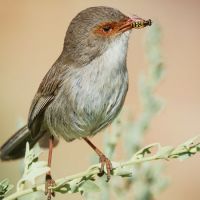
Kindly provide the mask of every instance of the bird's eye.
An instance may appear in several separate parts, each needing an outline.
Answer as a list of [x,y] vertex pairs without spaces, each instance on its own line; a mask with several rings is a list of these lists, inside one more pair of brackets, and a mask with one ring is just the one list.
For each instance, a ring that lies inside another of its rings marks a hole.
[[103,28],[103,31],[107,33],[113,28],[109,25],[105,25]]

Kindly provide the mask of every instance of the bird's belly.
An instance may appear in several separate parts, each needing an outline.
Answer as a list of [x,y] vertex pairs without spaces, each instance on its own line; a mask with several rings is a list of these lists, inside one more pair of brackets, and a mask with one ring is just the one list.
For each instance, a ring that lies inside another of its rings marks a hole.
[[112,87],[107,86],[107,88],[97,89],[97,87],[91,87],[91,92],[85,92],[84,94],[80,92],[77,96],[73,108],[75,112],[71,113],[72,114],[70,122],[75,122],[73,126],[75,129],[74,133],[76,134],[76,137],[83,137],[90,136],[95,134],[107,125],[114,119],[121,109],[124,101],[127,90],[127,86],[126,82],[122,83],[110,86]]
[[55,101],[48,110],[46,114],[47,124],[51,133],[54,135],[61,135],[66,141],[70,141],[74,139],[83,137],[92,136],[105,127],[115,118],[121,109],[128,89],[128,84],[127,75],[123,73],[123,76],[117,77],[112,82],[112,84],[105,83],[101,86],[89,83],[89,85],[82,85],[82,87],[72,87],[71,89],[67,88],[63,89],[63,93],[59,98],[55,99]]

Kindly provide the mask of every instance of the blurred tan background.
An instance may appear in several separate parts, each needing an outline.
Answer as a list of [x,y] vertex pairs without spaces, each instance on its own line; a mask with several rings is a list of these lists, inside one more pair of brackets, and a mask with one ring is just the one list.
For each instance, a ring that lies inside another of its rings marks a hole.
[[[159,142],[163,145],[176,145],[200,133],[200,28],[199,24],[200,16],[200,2],[197,0],[175,0],[162,1],[156,0],[147,1],[143,0],[122,0],[124,1],[113,0],[107,1],[103,0],[99,1],[77,0],[69,1],[65,0],[52,0],[34,1],[20,0],[16,1],[6,0],[0,0],[0,89],[1,93],[0,104],[0,142],[1,144],[10,136],[15,132],[17,123],[21,119],[26,120],[30,104],[33,97],[42,78],[61,52],[63,41],[67,27],[72,18],[81,10],[90,6],[105,5],[117,8],[129,15],[136,14],[145,18],[150,18],[160,23],[162,27],[163,36],[162,47],[162,52],[167,71],[166,78],[159,87],[157,93],[165,99],[166,103],[166,107],[164,111],[154,119],[149,133],[146,138],[146,143]],[[166,174],[170,176],[171,182],[170,187],[156,198],[160,200],[200,200],[200,194],[199,188],[200,182],[199,169],[200,165],[199,156],[196,156],[183,162],[175,161],[168,162]],[[55,149],[53,161],[53,166],[54,178],[59,178],[63,176],[73,174],[85,169],[89,166],[90,155],[94,152],[83,142],[79,140],[69,144],[62,141],[59,146]],[[129,45],[128,62],[130,81],[130,86],[126,102],[126,104],[136,112],[138,108],[137,89],[137,82],[139,74],[146,69],[146,63],[145,52],[143,46],[145,30],[133,31]],[[13,162],[0,163],[0,179],[7,177],[14,183],[19,179],[19,162]],[[58,197],[55,199],[69,199],[76,200],[82,198],[77,194]],[[92,140],[102,148],[102,135],[100,134]]]

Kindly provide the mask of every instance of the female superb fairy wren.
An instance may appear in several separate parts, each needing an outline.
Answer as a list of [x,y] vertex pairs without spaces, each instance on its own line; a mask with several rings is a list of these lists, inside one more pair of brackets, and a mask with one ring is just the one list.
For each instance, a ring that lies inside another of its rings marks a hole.
[[[137,29],[142,28],[151,24],[151,20],[144,20],[136,16],[129,17],[114,8],[99,6],[101,7],[90,7],[80,12],[71,22],[66,33],[63,50],[59,57],[44,77],[34,98],[31,105],[27,124],[14,134],[0,149],[0,156],[2,160],[8,160],[23,157],[25,150],[25,145],[28,141],[31,147],[38,141],[42,140],[49,144],[49,154],[48,165],[51,166],[52,151],[54,142],[60,136],[68,142],[78,139],[84,139],[94,150],[99,155],[101,166],[99,175],[104,174],[104,166],[106,167],[107,175],[107,180],[109,180],[111,175],[112,165],[110,161],[88,138],[94,135],[107,126],[113,121],[120,111],[124,102],[128,88],[128,77],[126,61],[129,37],[132,29]],[[49,200],[55,193],[48,187],[55,184],[49,172],[46,176],[46,192]]]

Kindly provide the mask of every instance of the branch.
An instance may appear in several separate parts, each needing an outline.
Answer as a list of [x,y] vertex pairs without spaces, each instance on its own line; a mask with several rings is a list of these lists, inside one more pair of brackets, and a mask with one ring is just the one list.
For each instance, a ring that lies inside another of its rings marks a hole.
[[[182,160],[190,157],[194,155],[200,151],[200,141],[199,143],[200,136],[196,136],[196,137],[189,140],[182,144],[177,146],[178,147],[166,146],[162,147],[159,143],[155,143],[147,146],[143,148],[133,155],[131,159],[127,161],[121,162],[112,162],[113,166],[112,176],[130,177],[134,177],[134,172],[133,167],[135,164],[142,163],[149,161],[160,160],[167,160],[178,159]],[[94,182],[99,172],[100,167],[99,163],[94,165],[90,166],[87,170],[80,173],[56,180],[56,186],[52,188],[55,192],[64,193],[73,193],[78,192],[83,193],[93,191],[99,191],[99,188]],[[28,189],[21,189],[7,197],[3,200],[13,200],[18,198],[27,194],[33,193],[37,191],[43,191],[44,193],[45,188],[44,183]],[[40,160],[35,163],[41,162]],[[156,153],[152,153],[153,150]],[[155,150],[156,147],[156,152]]]

